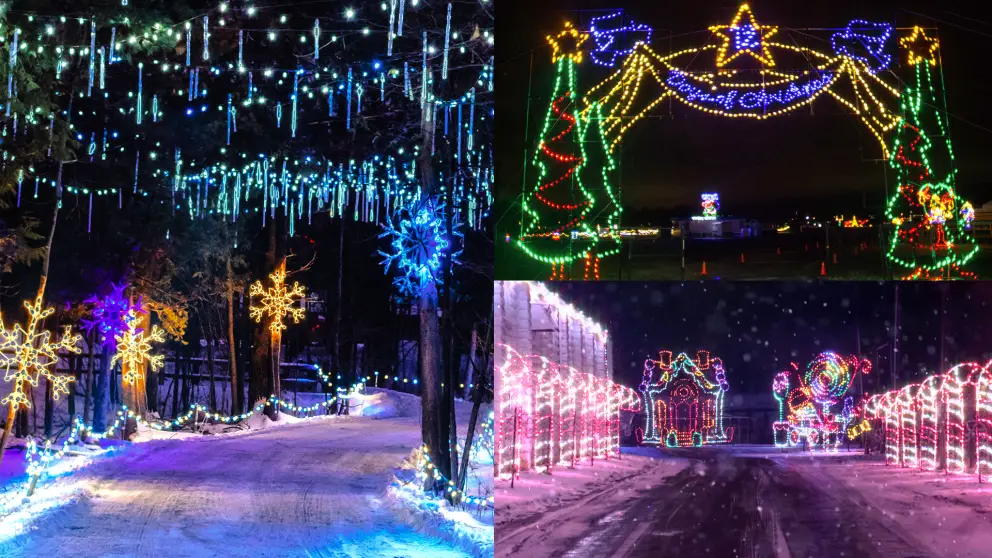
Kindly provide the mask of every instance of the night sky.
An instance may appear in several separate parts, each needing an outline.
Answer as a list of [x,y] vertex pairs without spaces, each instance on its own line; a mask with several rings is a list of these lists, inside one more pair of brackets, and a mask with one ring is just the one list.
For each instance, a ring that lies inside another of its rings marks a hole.
[[735,283],[710,281],[698,283],[556,283],[551,287],[593,319],[608,327],[614,348],[615,380],[634,388],[640,383],[644,358],[656,358],[661,348],[693,355],[697,349],[705,349],[723,360],[732,389],[739,393],[768,393],[774,374],[796,361],[802,369],[819,352],[830,350],[845,354],[856,354],[859,331],[863,357],[872,360],[874,369],[865,385],[866,392],[892,386],[891,350],[888,345],[892,338],[896,291],[898,287],[900,340],[896,384],[901,385],[935,372],[940,366],[941,307],[944,296],[944,357],[948,367],[959,362],[985,361],[992,356],[992,347],[985,332],[992,330],[992,283],[895,283],[813,282]]
[[[638,224],[649,213],[678,213],[697,209],[700,192],[719,191],[723,213],[762,218],[789,216],[797,211],[864,212],[864,203],[879,214],[885,197],[885,172],[877,139],[840,104],[825,97],[814,103],[814,116],[807,110],[764,121],[734,120],[702,114],[674,102],[670,116],[666,102],[661,117],[640,123],[624,140],[622,158],[624,224]],[[497,216],[502,216],[521,189],[529,65],[533,51],[533,78],[528,149],[532,149],[547,108],[554,72],[544,35],[559,31],[565,19],[578,23],[623,7],[627,17],[656,28],[651,46],[659,52],[667,52],[670,33],[674,49],[714,43],[707,26],[729,24],[739,5],[728,0],[683,2],[633,1],[616,4],[578,0],[547,0],[540,2],[519,2],[501,6],[501,28],[512,30],[512,37],[501,42],[495,69],[500,82],[499,105]],[[959,191],[977,206],[992,200],[992,112],[987,109],[992,83],[984,66],[992,38],[992,20],[982,21],[976,7],[948,8],[946,3],[873,1],[803,2],[776,0],[757,0],[750,3],[758,23],[783,27],[776,39],[801,38],[802,33],[784,28],[842,28],[851,20],[887,21],[901,27],[917,24],[938,28],[953,143],[957,155]],[[608,75],[607,69],[580,74],[580,88],[587,88]],[[829,30],[810,42],[829,52]],[[519,208],[505,215],[512,222],[518,218]]]

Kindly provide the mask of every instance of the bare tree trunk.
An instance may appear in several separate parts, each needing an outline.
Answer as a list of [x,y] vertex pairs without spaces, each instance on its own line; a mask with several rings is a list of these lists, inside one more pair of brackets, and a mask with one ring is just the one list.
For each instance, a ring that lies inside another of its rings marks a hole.
[[332,366],[332,378],[337,379],[341,372],[341,351],[340,334],[342,326],[343,290],[344,242],[345,219],[342,215],[339,219],[339,261],[337,277],[337,297],[335,317],[334,342],[334,352]]
[[69,393],[67,397],[68,413],[71,421],[76,414],[76,387],[81,379],[78,370],[81,360],[81,356],[74,354],[70,354],[69,357],[70,369],[70,373],[74,381],[70,385]]
[[[158,392],[159,384],[159,372],[152,369],[152,367],[147,365],[143,365],[144,371],[140,393],[143,393],[142,404],[142,416],[146,418],[146,414],[150,411],[154,412],[158,412],[159,402]],[[151,312],[144,314],[142,320],[147,331],[150,331],[151,323]],[[164,374],[164,364],[162,371]],[[146,308],[146,311],[150,309]]]
[[[281,349],[282,335],[281,330],[271,334],[271,340],[272,344],[270,354],[271,354],[270,385],[273,387],[271,393],[281,400],[282,397],[280,368],[281,360]],[[281,256],[278,261],[277,267],[284,275],[286,270],[286,256]],[[273,420],[278,419],[279,409],[278,405],[273,405],[270,417]]]
[[17,409],[13,403],[8,406],[8,414],[2,436],[0,436],[0,448],[4,448],[0,452],[0,465],[2,465],[6,446],[9,440],[13,425],[16,417]]
[[179,346],[175,354],[174,372],[172,386],[172,409],[171,413],[173,419],[178,417],[180,401],[180,378],[182,371],[182,362],[183,346]]
[[92,401],[93,393],[94,369],[95,365],[95,348],[94,344],[95,340],[94,333],[91,331],[88,341],[88,370],[85,385],[84,414],[84,423],[90,425],[92,420],[93,400]]
[[233,271],[230,254],[227,259],[226,264],[227,323],[227,338],[231,388],[231,415],[243,413],[241,384],[238,379],[237,357],[235,343],[234,312],[234,282]]
[[456,485],[459,492],[463,492],[465,487],[471,456],[471,451],[474,441],[474,436],[477,425],[478,417],[482,399],[481,394],[481,390],[477,390],[475,395],[469,421],[464,452],[462,456],[460,469],[458,473]]
[[44,430],[46,439],[50,439],[52,435],[53,423],[54,397],[53,385],[50,379],[46,378],[45,381],[45,395]]
[[[252,355],[252,368],[249,380],[249,399],[246,403],[246,407],[255,405],[257,401],[267,399],[272,395],[276,395],[272,371],[274,366],[278,370],[278,364],[272,364],[275,356],[273,349],[273,336],[268,324],[263,321],[255,326],[253,332]],[[269,229],[269,245],[266,254],[266,267],[275,271],[277,263],[277,219],[272,219],[267,225]],[[271,420],[277,420],[277,410],[271,404],[267,404],[264,411]]]
[[[473,350],[468,359],[470,370],[475,369],[476,375],[469,371],[469,381],[474,380],[473,407],[470,416],[465,446],[460,469],[457,488],[460,492],[464,492],[471,455],[471,451],[474,441],[474,437],[479,411],[485,391],[489,388],[490,381],[489,372],[489,351],[493,322],[489,321],[486,334],[483,340],[482,357],[481,366],[476,367],[476,360],[475,343],[473,343]],[[473,342],[478,338],[473,329]]]
[[103,346],[100,369],[96,378],[93,402],[93,431],[96,433],[103,433],[107,428],[107,414],[108,398],[109,394],[108,389],[110,370],[110,346],[108,344]]
[[[121,361],[121,381],[118,387],[121,400],[137,418],[146,418],[148,408],[147,393],[147,375],[150,368],[145,361],[140,361],[135,370],[125,369],[126,364]],[[137,327],[145,332],[150,331],[151,313],[145,312],[137,315]],[[137,419],[126,419],[123,428],[122,434],[124,439],[130,439],[131,435],[137,431]],[[126,383],[122,381],[126,373],[132,374],[132,380]],[[115,374],[115,385],[117,380]]]
[[214,340],[213,321],[210,315],[211,313],[208,309],[207,314],[208,319],[207,324],[207,353],[208,369],[210,377],[209,394],[210,407],[212,411],[218,411],[216,392],[216,385],[214,377]]
[[[419,310],[420,328],[420,353],[422,416],[422,434],[423,442],[427,447],[431,460],[442,467],[445,462],[442,458],[442,445],[447,442],[441,437],[439,399],[440,382],[439,377],[439,351],[441,344],[437,313],[437,293],[435,285],[430,282],[421,290]],[[433,484],[433,480],[428,479],[428,488]]]

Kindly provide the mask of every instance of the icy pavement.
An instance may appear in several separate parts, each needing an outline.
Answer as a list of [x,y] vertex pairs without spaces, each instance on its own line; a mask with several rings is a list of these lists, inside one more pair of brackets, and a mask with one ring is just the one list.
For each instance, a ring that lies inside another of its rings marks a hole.
[[[502,491],[497,494],[496,556],[633,557],[671,557],[702,556],[753,558],[872,558],[987,557],[992,525],[983,510],[959,510],[953,514],[932,494],[925,497],[894,481],[894,476],[907,471],[879,471],[877,464],[852,457],[833,459],[739,455],[725,448],[673,452],[691,460],[691,464],[672,476],[667,460],[657,460],[659,472],[651,469],[599,486],[580,497],[530,517],[518,515],[504,522],[499,511]],[[880,475],[867,483],[849,484],[839,481],[861,467]],[[901,494],[880,497],[875,486],[884,477],[890,478],[891,488]],[[915,503],[886,509],[898,499]],[[943,544],[934,544],[930,539],[940,539]]]
[[41,517],[25,533],[0,545],[0,556],[59,556],[88,557],[159,556],[182,557],[217,556],[246,557],[461,557],[467,554],[450,544],[421,534],[396,519],[382,498],[396,468],[420,442],[420,427],[416,418],[375,419],[363,417],[333,417],[237,436],[206,436],[184,440],[158,440],[136,445],[121,456],[101,461],[65,480],[81,484],[84,494],[75,501]]

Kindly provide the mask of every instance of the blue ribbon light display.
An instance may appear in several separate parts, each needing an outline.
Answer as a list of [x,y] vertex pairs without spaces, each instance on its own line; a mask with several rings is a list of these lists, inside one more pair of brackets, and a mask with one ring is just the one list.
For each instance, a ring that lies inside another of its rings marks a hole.
[[731,113],[735,111],[742,113],[754,111],[775,110],[784,108],[796,101],[809,99],[829,86],[835,76],[834,72],[825,71],[799,86],[794,82],[783,88],[773,91],[764,88],[757,90],[722,89],[717,92],[708,91],[690,82],[689,75],[674,69],[666,80],[666,84],[679,94],[680,98],[703,106],[710,105]]

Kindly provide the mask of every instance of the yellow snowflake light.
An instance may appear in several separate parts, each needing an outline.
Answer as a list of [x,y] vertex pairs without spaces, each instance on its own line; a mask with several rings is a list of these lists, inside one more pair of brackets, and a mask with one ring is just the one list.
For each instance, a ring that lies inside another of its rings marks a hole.
[[261,298],[259,305],[251,304],[250,309],[250,317],[258,323],[262,321],[263,316],[267,315],[271,318],[270,329],[274,334],[286,328],[283,319],[288,313],[295,323],[299,323],[306,311],[298,303],[305,295],[305,289],[298,282],[294,282],[292,288],[287,290],[285,283],[286,273],[282,271],[275,271],[269,276],[273,284],[272,288],[265,290],[261,282],[257,281],[251,285],[249,293],[252,298],[257,297]]
[[25,383],[38,387],[41,376],[49,379],[53,385],[54,398],[58,400],[61,393],[68,393],[68,384],[74,379],[70,376],[60,376],[55,373],[54,366],[59,360],[58,351],[63,350],[79,354],[81,350],[77,345],[81,339],[81,335],[72,335],[71,326],[65,327],[61,338],[56,342],[51,342],[51,332],[40,328],[40,323],[54,312],[54,308],[43,309],[42,299],[39,295],[33,304],[25,300],[24,305],[30,315],[26,330],[18,323],[9,331],[0,320],[0,363],[5,369],[4,381],[13,381],[14,385],[9,395],[0,401],[14,408],[21,406],[30,407],[31,402],[24,392]]
[[121,361],[123,373],[122,380],[124,384],[129,384],[143,377],[141,366],[146,359],[153,371],[162,367],[164,363],[164,355],[150,355],[152,342],[161,343],[165,341],[165,331],[155,325],[147,335],[143,331],[139,331],[136,326],[137,318],[132,311],[128,324],[128,331],[118,336],[114,336],[117,343],[117,353],[112,357],[111,365]]

